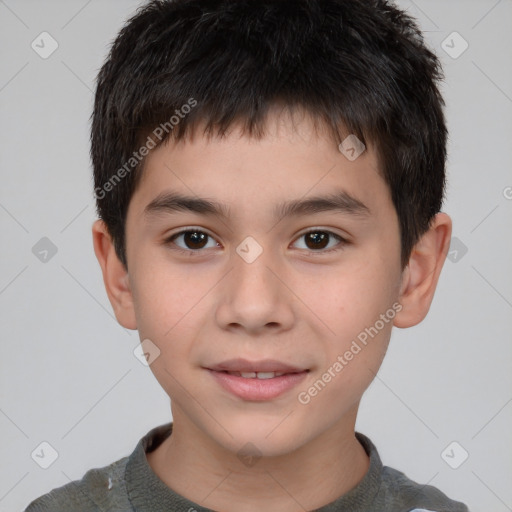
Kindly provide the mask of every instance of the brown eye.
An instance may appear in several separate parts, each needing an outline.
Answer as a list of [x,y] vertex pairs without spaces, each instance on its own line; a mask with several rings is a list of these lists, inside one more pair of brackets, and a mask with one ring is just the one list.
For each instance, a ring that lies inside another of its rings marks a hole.
[[320,252],[324,253],[339,249],[347,243],[345,239],[338,235],[329,231],[321,230],[312,230],[302,234],[297,240],[304,239],[304,247],[299,247],[299,248],[316,252]]
[[186,246],[191,249],[199,249],[203,248],[206,244],[208,236],[204,233],[195,231],[189,231],[184,234],[184,241]]
[[310,232],[305,235],[305,239],[307,247],[311,249],[324,249],[328,245],[329,239],[329,235],[323,232]]
[[[185,230],[171,236],[171,237],[166,240],[166,243],[171,243],[177,246],[179,251],[180,250],[187,252],[197,251],[205,248],[209,248],[217,246],[217,244],[211,236],[204,232],[199,230]],[[207,247],[210,238],[214,244]]]

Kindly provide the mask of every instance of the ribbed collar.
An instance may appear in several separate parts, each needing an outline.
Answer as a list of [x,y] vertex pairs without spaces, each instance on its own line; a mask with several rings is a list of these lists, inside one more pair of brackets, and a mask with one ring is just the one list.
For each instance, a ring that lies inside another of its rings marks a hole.
[[[125,475],[126,487],[130,501],[137,512],[149,511],[154,512],[188,512],[192,510],[199,512],[212,512],[212,510],[203,507],[183,497],[172,490],[156,475],[147,461],[146,454],[156,449],[172,432],[172,422],[154,428],[147,433],[139,442],[127,461]],[[381,483],[382,465],[378,452],[370,439],[360,433],[356,432],[356,436],[370,458],[370,466],[363,480],[353,489],[333,502],[316,510],[316,512],[364,512],[370,508],[379,489]]]

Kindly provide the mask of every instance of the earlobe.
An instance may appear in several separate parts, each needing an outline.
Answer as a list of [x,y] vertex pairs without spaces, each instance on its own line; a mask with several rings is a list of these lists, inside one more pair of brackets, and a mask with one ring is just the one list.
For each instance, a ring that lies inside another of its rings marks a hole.
[[102,220],[96,220],[93,225],[92,230],[94,250],[102,271],[104,283],[108,297],[114,311],[116,318],[121,325],[128,329],[137,329],[132,291],[131,291],[128,273],[126,268],[117,255],[111,237],[105,224]]
[[420,323],[428,313],[435,291],[439,277],[449,249],[452,227],[451,217],[444,213],[437,213],[428,231],[424,233],[412,250],[408,265],[403,271],[400,292],[399,301],[403,309],[395,316],[394,325],[401,328],[410,327]]

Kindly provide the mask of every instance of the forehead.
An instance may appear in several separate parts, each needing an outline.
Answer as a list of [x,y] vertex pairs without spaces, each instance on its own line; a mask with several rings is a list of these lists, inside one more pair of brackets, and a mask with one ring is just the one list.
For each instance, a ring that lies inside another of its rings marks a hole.
[[[373,147],[369,145],[358,158],[352,159],[353,153],[340,152],[339,146],[342,142],[333,139],[332,133],[306,115],[299,118],[286,112],[270,114],[267,118],[263,135],[259,137],[246,133],[241,126],[236,125],[222,137],[216,134],[205,135],[201,129],[195,129],[191,136],[176,141],[171,139],[154,149],[146,159],[142,176],[133,198],[141,211],[163,194],[171,191],[192,198],[210,198],[217,212],[227,217],[238,209],[260,211],[263,206],[273,215],[284,212],[290,205],[285,206],[285,201],[337,194],[339,200],[343,193],[347,202],[357,209],[358,205],[375,206],[390,200],[388,189],[378,169],[378,159]],[[208,209],[204,201],[201,207]],[[356,137],[346,132],[346,136]]]

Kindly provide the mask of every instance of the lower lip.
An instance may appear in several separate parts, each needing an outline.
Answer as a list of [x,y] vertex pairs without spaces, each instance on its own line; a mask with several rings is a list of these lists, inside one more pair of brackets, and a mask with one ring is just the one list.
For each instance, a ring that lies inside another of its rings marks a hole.
[[274,399],[290,390],[304,380],[308,372],[292,373],[268,379],[247,378],[218,371],[208,370],[212,375],[223,388],[242,399],[250,401],[262,401]]

